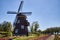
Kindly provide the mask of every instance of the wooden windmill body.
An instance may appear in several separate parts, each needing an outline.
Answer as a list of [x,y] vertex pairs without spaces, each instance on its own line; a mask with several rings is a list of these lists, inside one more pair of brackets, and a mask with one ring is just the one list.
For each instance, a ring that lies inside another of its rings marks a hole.
[[13,35],[17,36],[20,35],[27,35],[28,37],[28,30],[27,26],[31,25],[30,24],[28,21],[27,19],[26,21],[27,16],[23,14],[31,14],[31,12],[20,12],[21,8],[22,9],[23,2],[22,0],[18,9],[18,12],[13,12],[9,11],[6,13],[11,14],[17,14],[16,17],[15,22],[14,20],[14,25],[15,27],[13,33]]

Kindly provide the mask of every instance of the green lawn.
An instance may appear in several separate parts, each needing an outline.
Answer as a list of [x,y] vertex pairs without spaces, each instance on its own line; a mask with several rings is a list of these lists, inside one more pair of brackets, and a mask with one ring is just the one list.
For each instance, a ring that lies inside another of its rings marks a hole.
[[[12,34],[12,32],[8,32],[9,36],[10,34],[11,36],[10,36],[6,38],[11,38],[13,40],[31,40],[41,36],[45,36],[42,34],[29,34],[28,38],[27,36],[12,36]],[[7,34],[7,32],[0,32],[0,33],[5,34]],[[0,36],[1,39],[3,36]]]
[[28,36],[18,36],[14,39],[12,40],[32,40],[39,37],[45,36],[47,35],[40,34],[40,36],[38,36],[35,34],[31,34],[31,35],[27,37]]
[[12,40],[28,40],[28,39],[36,37],[36,35],[32,36],[27,36],[29,37],[25,36],[18,36],[14,39]]

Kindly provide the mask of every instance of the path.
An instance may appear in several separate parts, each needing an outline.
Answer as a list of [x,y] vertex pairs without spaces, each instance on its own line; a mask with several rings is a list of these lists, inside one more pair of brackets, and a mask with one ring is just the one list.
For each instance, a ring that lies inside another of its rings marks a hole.
[[55,36],[53,35],[49,35],[47,36],[41,37],[34,40],[54,40]]
[[52,35],[48,35],[48,36],[41,37],[34,40],[45,40],[51,36]]
[[54,40],[55,36],[53,35],[52,35],[48,38],[46,39],[48,40]]

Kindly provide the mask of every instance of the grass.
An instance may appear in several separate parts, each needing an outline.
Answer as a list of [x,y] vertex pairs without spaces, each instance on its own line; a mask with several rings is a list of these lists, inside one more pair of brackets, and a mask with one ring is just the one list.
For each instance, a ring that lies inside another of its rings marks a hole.
[[29,37],[25,36],[18,36],[14,39],[12,40],[28,40],[28,39],[36,37],[35,35],[33,36],[27,36]]
[[26,37],[28,36],[16,36],[16,38],[12,40],[33,40],[39,37],[45,36],[47,35],[40,34],[40,36],[38,36],[35,34],[30,34],[30,36]]
[[17,37],[12,40],[28,40],[29,37],[24,37],[26,36],[22,37]]
[[[34,39],[39,37],[46,36],[44,33],[44,35],[42,34],[29,34],[28,38],[27,36],[9,36],[7,38],[9,38],[13,40],[34,40]],[[8,32],[6,32],[0,32],[0,33],[5,34]],[[10,35],[11,34],[12,35],[11,32],[9,32],[7,33]],[[3,36],[0,36],[1,39]]]
[[8,36],[12,36],[12,32],[6,32],[0,31],[0,38],[3,38]]

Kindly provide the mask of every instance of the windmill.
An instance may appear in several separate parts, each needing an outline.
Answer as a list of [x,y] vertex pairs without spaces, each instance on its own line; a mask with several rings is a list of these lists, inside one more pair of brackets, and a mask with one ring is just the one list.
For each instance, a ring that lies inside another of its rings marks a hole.
[[27,18],[26,14],[30,15],[32,12],[21,12],[24,0],[23,2],[22,0],[18,9],[18,12],[9,11],[6,13],[11,14],[17,14],[14,22],[15,29],[14,27],[13,35],[17,36],[18,35],[27,35],[28,37],[28,30],[27,26],[29,26],[31,24],[28,22],[29,21],[25,19]]

